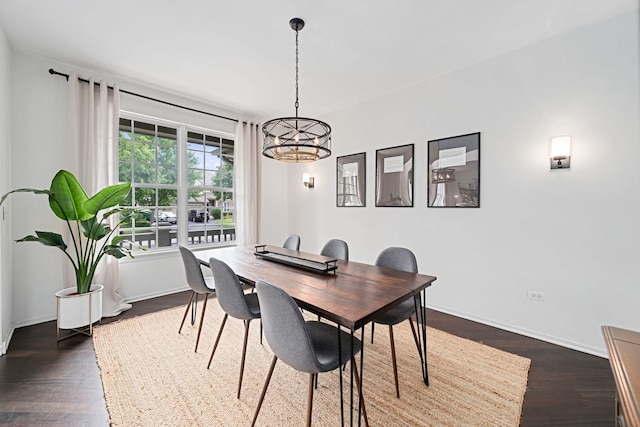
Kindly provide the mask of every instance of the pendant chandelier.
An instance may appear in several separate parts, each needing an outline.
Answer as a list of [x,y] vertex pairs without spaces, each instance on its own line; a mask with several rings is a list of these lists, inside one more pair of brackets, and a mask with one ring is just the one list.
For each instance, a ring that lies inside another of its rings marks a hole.
[[299,100],[298,93],[298,48],[298,32],[304,28],[304,21],[299,18],[292,18],[289,23],[290,27],[296,32],[296,48],[295,111],[295,117],[276,118],[264,123],[262,130],[264,135],[263,156],[286,162],[311,162],[331,156],[331,127],[326,123],[312,118],[298,117]]

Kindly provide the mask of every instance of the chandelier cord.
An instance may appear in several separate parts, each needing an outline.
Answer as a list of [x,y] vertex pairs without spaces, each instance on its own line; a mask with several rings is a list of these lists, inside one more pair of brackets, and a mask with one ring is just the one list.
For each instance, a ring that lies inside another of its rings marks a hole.
[[296,95],[295,106],[296,114],[296,118],[298,117],[299,99],[298,90],[299,92],[298,85],[298,81],[299,67],[298,62],[299,48],[299,44],[298,37],[299,31],[300,30],[296,29],[296,58],[295,71],[296,79],[295,77]]

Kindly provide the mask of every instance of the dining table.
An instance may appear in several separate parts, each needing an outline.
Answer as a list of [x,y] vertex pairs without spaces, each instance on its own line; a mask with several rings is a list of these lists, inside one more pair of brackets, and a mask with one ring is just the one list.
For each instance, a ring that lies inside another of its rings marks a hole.
[[[339,259],[268,245],[251,245],[207,249],[194,252],[201,264],[208,267],[211,256],[223,261],[235,272],[242,283],[253,287],[260,279],[282,289],[290,295],[303,310],[307,310],[350,331],[352,347],[356,332],[360,330],[360,339],[364,342],[364,326],[375,321],[377,317],[408,299],[413,298],[416,310],[417,340],[424,384],[428,387],[426,317],[426,289],[438,278],[430,275],[409,272],[353,261]],[[360,372],[364,383],[364,345],[360,353]],[[353,375],[351,375],[351,426],[353,422]],[[343,426],[344,415],[341,410]],[[360,402],[357,407],[360,414]]]

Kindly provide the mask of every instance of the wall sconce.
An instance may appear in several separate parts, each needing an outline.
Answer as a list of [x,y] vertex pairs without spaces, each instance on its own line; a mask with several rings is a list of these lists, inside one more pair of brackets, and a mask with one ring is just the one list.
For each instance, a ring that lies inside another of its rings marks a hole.
[[550,161],[551,169],[566,169],[570,168],[571,148],[571,136],[560,136],[551,138],[550,147]]
[[313,188],[314,186],[314,177],[311,177],[309,173],[303,173],[303,183],[305,187],[309,188]]

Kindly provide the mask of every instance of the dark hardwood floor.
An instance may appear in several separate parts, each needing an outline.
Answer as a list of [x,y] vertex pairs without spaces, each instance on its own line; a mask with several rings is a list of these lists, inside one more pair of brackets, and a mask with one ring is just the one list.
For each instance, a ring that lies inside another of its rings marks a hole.
[[[23,425],[108,426],[108,418],[99,373],[90,337],[76,336],[56,344],[55,321],[17,329],[13,336],[7,354],[0,358],[0,424]],[[521,421],[521,426],[613,426],[615,385],[608,360],[449,315],[429,309],[428,318],[429,326],[532,359]],[[133,308],[116,318],[103,318],[105,323],[185,304],[189,293],[184,292],[134,303]]]

